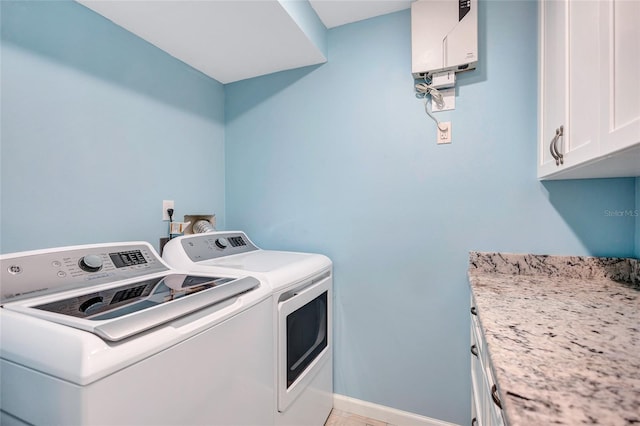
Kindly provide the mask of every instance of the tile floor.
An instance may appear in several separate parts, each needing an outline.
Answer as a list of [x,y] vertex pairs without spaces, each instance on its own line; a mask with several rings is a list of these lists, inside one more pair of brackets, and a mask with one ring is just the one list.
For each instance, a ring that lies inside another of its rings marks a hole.
[[377,420],[368,418],[358,415],[354,414],[344,411],[333,409],[330,415],[325,424],[325,426],[393,426],[381,421]]

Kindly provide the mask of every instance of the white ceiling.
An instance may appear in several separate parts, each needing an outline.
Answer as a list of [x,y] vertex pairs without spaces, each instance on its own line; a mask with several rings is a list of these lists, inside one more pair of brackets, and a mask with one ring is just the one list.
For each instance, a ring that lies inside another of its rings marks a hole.
[[[277,0],[76,0],[82,4],[175,57],[224,84],[271,73],[326,62],[326,56]],[[325,26],[329,28],[408,8],[412,1],[402,0],[310,0],[311,5]]]
[[309,2],[319,17],[327,28],[331,28],[350,23],[390,13],[409,8],[412,0],[309,0]]

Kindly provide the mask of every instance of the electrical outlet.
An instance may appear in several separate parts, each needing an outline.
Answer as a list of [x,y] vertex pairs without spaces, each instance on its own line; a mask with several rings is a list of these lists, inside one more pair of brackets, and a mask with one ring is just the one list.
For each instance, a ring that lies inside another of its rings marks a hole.
[[165,221],[171,220],[170,219],[169,215],[167,211],[169,209],[174,209],[174,201],[172,200],[163,200],[162,205],[162,220]]
[[447,144],[451,143],[451,122],[440,122],[437,126],[437,144]]

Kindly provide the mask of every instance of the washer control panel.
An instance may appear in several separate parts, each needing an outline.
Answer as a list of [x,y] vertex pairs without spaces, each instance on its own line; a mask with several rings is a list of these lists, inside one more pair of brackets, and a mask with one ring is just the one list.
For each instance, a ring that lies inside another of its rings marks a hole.
[[192,236],[185,237],[180,241],[183,249],[189,258],[194,262],[203,261],[253,251],[258,249],[248,238],[243,232],[217,232],[216,233],[196,234]]
[[72,289],[113,282],[169,270],[149,244],[145,243],[121,243],[112,245],[88,245],[20,253],[0,256],[0,279],[2,283],[0,298],[1,303]]

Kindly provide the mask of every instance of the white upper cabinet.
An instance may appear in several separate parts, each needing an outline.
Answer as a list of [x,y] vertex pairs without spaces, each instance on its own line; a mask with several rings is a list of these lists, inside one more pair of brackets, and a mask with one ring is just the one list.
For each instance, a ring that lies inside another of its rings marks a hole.
[[[552,144],[558,140],[551,141],[560,127],[565,125],[567,120],[566,115],[567,108],[566,89],[567,48],[566,31],[566,7],[569,3],[557,2],[541,2],[539,6],[540,37],[539,68],[539,146],[539,171],[555,171],[557,156],[553,150]],[[549,149],[544,149],[547,144]]]
[[570,0],[552,1],[544,0],[539,2],[540,41],[539,48],[539,108],[538,177],[542,179],[560,179],[635,176],[640,175],[640,51],[640,2],[633,0],[616,0],[596,1]]
[[601,95],[603,108],[602,149],[605,154],[626,148],[640,140],[640,1],[636,0],[606,2],[603,8],[602,20],[606,26],[604,37],[606,50],[603,55],[602,67],[603,82]]

